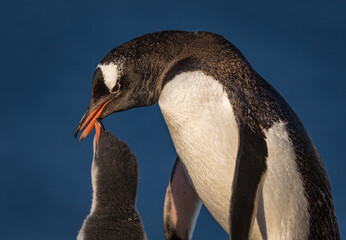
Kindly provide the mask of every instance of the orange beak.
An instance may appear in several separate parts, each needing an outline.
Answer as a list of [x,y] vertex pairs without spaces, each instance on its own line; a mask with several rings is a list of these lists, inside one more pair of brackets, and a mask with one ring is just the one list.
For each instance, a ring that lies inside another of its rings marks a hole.
[[95,131],[96,143],[96,147],[98,147],[99,142],[99,138],[101,130],[99,123],[96,121],[95,122]]
[[[108,100],[96,108],[88,117],[80,128],[81,129],[85,128],[82,133],[79,140],[82,141],[85,137],[89,136],[88,135],[96,125],[99,125],[96,123],[96,119],[100,117],[104,108],[111,100]],[[98,142],[98,135],[97,137],[97,144]],[[100,130],[97,128],[96,126],[96,130]]]

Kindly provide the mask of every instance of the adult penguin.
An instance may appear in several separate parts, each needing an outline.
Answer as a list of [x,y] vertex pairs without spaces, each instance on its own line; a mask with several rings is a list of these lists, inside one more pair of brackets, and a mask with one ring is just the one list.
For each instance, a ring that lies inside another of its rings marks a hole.
[[103,118],[113,113],[136,107],[148,106],[158,102],[174,143],[178,156],[167,191],[164,212],[164,225],[166,239],[190,239],[192,234],[201,201],[225,230],[230,234],[231,239],[340,239],[328,177],[318,152],[300,120],[283,98],[254,70],[237,48],[221,36],[207,32],[162,31],[140,36],[112,50],[105,56],[97,67],[93,76],[91,101],[86,113],[76,129],[75,136],[84,127],[80,140],[86,137],[93,127],[96,118]]

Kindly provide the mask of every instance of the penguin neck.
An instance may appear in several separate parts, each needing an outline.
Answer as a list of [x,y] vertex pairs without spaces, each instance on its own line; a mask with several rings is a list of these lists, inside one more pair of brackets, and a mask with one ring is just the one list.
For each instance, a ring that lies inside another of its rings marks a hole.
[[135,208],[136,194],[131,192],[127,189],[123,189],[115,184],[110,184],[106,182],[97,180],[97,186],[94,190],[93,205],[95,201],[95,212],[107,212],[111,215],[118,215],[125,212],[129,212],[134,211]]
[[[139,99],[148,99],[146,103],[145,100],[141,106],[146,106],[154,104],[159,100],[162,90],[167,83],[180,73],[191,71],[201,71],[205,74],[221,80],[220,75],[224,75],[223,68],[227,67],[229,75],[233,78],[239,78],[239,72],[243,72],[249,83],[253,77],[255,72],[242,54],[235,46],[219,35],[208,33],[178,32],[175,37],[169,36],[164,36],[154,39],[153,42],[147,43],[145,39],[139,38],[135,45],[137,53],[133,55],[133,62],[136,62],[139,70],[142,76],[140,92],[145,93]],[[245,80],[239,84],[244,84]]]
[[92,171],[93,198],[92,207],[92,212],[107,212],[111,215],[118,215],[124,212],[128,212],[133,211],[135,207],[137,188],[137,177],[130,178],[117,173],[121,172],[121,170],[117,171],[113,171],[113,169],[105,169],[97,166],[93,166]]
[[138,59],[132,60],[141,63],[139,67],[140,69],[141,76],[139,93],[142,93],[142,95],[137,98],[140,99],[142,106],[147,106],[155,104],[158,100],[161,93],[163,87],[166,81],[166,77],[172,67],[178,62],[182,59],[187,58],[188,54],[186,51],[184,52],[182,47],[176,44],[172,46],[168,47],[166,52],[159,51],[164,47],[158,46],[158,51],[150,53],[146,54],[144,52],[142,59]]
[[[133,204],[135,203],[136,195],[136,190],[133,186],[116,184],[110,182],[104,181],[99,181],[100,183],[98,187],[100,193],[99,200],[104,202],[105,203],[109,202],[111,203],[118,202],[113,205],[119,206],[117,205],[124,205]],[[126,179],[129,181],[131,180]],[[124,202],[122,201],[127,200]]]

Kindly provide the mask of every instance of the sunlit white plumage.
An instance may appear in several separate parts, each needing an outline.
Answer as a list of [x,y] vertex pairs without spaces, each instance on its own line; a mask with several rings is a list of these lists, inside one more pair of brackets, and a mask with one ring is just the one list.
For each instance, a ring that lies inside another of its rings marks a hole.
[[[161,110],[170,132],[175,147],[188,173],[190,179],[197,193],[207,208],[224,229],[229,233],[229,212],[232,184],[239,141],[239,129],[229,99],[221,84],[211,77],[199,72],[186,72],[178,75],[165,85],[159,100]],[[268,149],[268,169],[263,184],[263,189],[259,191],[258,217],[256,217],[252,233],[252,239],[261,239],[267,235],[268,239],[303,239],[307,236],[309,219],[307,209],[308,204],[304,194],[304,189],[300,175],[297,170],[293,146],[286,131],[284,123],[277,123],[265,132]]]

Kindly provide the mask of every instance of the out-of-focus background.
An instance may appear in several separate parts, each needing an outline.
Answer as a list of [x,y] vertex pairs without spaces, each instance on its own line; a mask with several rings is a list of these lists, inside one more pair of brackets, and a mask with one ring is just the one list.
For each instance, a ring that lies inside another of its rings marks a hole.
[[[1,239],[74,239],[91,205],[91,186],[92,134],[80,144],[73,136],[74,129],[85,111],[90,99],[92,75],[98,63],[106,53],[115,47],[142,34],[162,30],[201,30],[214,32],[222,35],[237,46],[256,70],[280,92],[301,118],[321,154],[330,178],[341,235],[346,237],[346,173],[345,149],[346,85],[346,1],[340,1],[197,1],[134,1],[86,0],[82,1],[2,0],[0,4],[0,93],[1,127],[0,150],[0,225]],[[163,239],[162,214],[164,195],[176,154],[157,104],[151,107],[136,109],[113,115],[103,121],[104,125],[118,137],[126,141],[138,158],[140,174],[137,206],[142,218],[149,239]],[[195,229],[194,239],[227,239],[227,235],[203,207]]]

